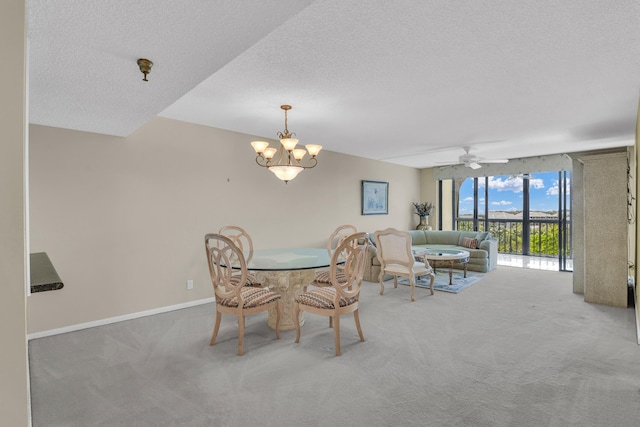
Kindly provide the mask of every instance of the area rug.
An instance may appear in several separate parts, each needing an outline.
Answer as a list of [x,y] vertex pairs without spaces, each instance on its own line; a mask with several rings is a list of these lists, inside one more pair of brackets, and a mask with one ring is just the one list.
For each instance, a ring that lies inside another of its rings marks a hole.
[[[447,269],[438,269],[435,275],[434,290],[453,293],[459,293],[476,283],[485,277],[485,274],[472,272],[468,272],[466,278],[463,277],[463,272],[455,270],[453,272],[453,278],[452,285],[449,285],[449,274]],[[425,276],[416,279],[416,287],[430,288],[430,276]],[[398,283],[404,285],[409,286],[409,282],[407,278],[398,278]]]

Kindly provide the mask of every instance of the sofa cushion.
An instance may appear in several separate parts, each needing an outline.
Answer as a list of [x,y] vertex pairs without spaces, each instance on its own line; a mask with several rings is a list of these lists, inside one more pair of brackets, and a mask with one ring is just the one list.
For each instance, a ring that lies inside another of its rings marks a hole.
[[410,230],[409,233],[411,237],[412,243],[410,244],[415,245],[423,245],[427,244],[427,240],[425,232],[422,230]]
[[[426,244],[430,245],[433,244],[456,245],[459,245],[459,231],[440,231],[432,230],[430,231],[425,231],[424,233],[426,237]],[[416,245],[416,242],[411,244]]]
[[460,247],[461,250],[465,250],[469,252],[471,258],[481,258],[485,259],[489,257],[489,255],[487,251],[482,249],[478,249],[464,248]]

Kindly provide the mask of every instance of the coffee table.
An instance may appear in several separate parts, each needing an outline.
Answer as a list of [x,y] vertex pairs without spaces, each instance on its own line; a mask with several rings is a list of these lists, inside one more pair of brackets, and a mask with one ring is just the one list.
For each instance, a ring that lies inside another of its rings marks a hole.
[[450,277],[449,285],[452,285],[452,276],[453,264],[456,262],[464,264],[464,278],[467,278],[467,264],[470,257],[470,253],[464,250],[450,249],[428,249],[421,252],[419,255],[427,259],[435,272],[439,263],[449,267],[449,279]]

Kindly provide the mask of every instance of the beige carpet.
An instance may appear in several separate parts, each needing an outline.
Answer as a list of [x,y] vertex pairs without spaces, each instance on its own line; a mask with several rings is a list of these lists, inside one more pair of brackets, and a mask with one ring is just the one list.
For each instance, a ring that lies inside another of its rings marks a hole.
[[351,317],[342,319],[342,357],[334,356],[333,335],[326,319],[307,314],[300,344],[294,344],[295,331],[282,332],[282,339],[276,341],[263,316],[248,317],[244,356],[237,357],[236,321],[224,317],[216,346],[208,347],[214,316],[212,304],[30,342],[33,416],[33,426],[543,426],[637,426],[640,419],[640,348],[636,343],[634,310],[587,304],[571,291],[571,274],[501,267],[459,295],[439,292],[432,296],[427,289],[416,288],[416,302],[409,303],[409,288],[387,286],[384,296],[378,295],[379,285],[366,282],[361,299],[361,322],[366,341],[360,343]]

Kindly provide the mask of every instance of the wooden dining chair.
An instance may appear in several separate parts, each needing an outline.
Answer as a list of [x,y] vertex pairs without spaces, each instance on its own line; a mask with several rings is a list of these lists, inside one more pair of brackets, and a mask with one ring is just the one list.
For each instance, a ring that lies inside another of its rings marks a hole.
[[376,231],[374,234],[377,250],[377,256],[381,265],[381,271],[378,278],[380,283],[381,288],[380,295],[384,295],[384,284],[383,279],[385,274],[393,275],[394,279],[394,288],[397,288],[397,276],[407,277],[410,284],[410,292],[411,302],[415,301],[414,297],[415,279],[417,277],[431,275],[430,290],[432,296],[434,293],[434,284],[435,276],[431,267],[423,262],[416,261],[411,250],[411,238],[410,233],[390,228],[380,231]]
[[[327,249],[329,257],[333,256],[333,251],[349,236],[357,232],[357,228],[352,225],[345,224],[338,227],[331,234],[327,242]],[[332,286],[330,279],[330,268],[325,268],[317,271],[314,281],[309,285],[316,287],[328,287]],[[345,280],[342,270],[342,264],[340,264],[337,276],[337,280],[341,281]],[[329,321],[330,328],[333,326],[333,320],[330,316]],[[307,292],[308,286],[303,287],[303,292]]]
[[[276,338],[280,338],[279,334],[280,320],[282,312],[281,296],[267,288],[262,288],[246,286],[248,272],[245,259],[242,250],[234,244],[232,240],[220,234],[205,234],[205,244],[208,264],[215,295],[216,309],[216,317],[214,329],[210,342],[211,347],[215,343],[221,321],[221,314],[228,314],[236,316],[238,320],[238,355],[243,355],[243,344],[245,321],[245,316],[265,311],[271,308],[276,308],[277,316],[275,329],[276,333]],[[240,273],[235,275],[231,266]]]
[[[332,256],[334,251],[346,238],[355,233],[357,233],[357,228],[352,225],[345,224],[338,227],[331,234],[327,242],[327,250],[330,258]],[[330,269],[322,269],[317,272],[314,280],[310,285],[317,287],[328,287],[332,286],[330,279]],[[337,278],[339,280],[343,280],[342,265],[338,267],[339,270]],[[302,292],[306,292],[307,288],[305,285]],[[357,241],[353,243],[357,246]]]
[[[300,329],[299,312],[303,311],[324,316],[329,316],[333,321],[336,356],[341,356],[340,341],[340,316],[349,313],[353,313],[356,326],[361,341],[365,340],[361,329],[358,311],[360,290],[364,273],[365,264],[368,242],[366,238],[366,233],[355,233],[344,239],[332,254],[329,275],[331,286],[316,288],[296,296],[294,307],[294,317],[296,329],[296,344],[300,341]],[[338,277],[341,273],[343,278],[339,280]],[[359,241],[364,243],[358,245]]]
[[[247,264],[253,258],[253,242],[250,235],[242,228],[238,226],[229,225],[221,228],[218,233],[229,238],[243,253]],[[263,285],[256,277],[253,272],[249,271],[246,286],[262,287]]]

